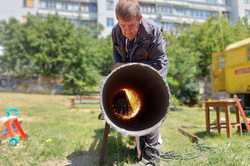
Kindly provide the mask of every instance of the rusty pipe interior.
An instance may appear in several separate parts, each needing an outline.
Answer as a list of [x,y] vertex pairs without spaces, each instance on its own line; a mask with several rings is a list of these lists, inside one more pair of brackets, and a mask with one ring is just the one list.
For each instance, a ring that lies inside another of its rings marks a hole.
[[163,80],[157,71],[147,65],[136,63],[132,63],[120,67],[111,72],[107,77],[105,81],[101,90],[101,106],[105,116],[105,120],[119,131],[125,134],[138,136],[147,134],[152,130],[157,127],[164,118],[166,114],[169,103],[169,95],[168,88]]

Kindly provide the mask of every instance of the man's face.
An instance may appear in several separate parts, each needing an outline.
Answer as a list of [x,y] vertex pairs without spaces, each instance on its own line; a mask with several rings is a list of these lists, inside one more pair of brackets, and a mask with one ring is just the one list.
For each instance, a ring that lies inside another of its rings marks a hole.
[[123,35],[130,40],[134,39],[136,36],[138,32],[141,19],[141,17],[133,17],[133,18],[129,20],[125,20],[121,18],[119,18],[117,19]]

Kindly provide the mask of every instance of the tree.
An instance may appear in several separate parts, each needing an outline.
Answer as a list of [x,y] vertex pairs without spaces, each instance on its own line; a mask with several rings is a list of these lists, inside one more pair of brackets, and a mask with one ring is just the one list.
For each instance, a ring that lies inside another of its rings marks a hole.
[[198,60],[197,57],[191,49],[187,47],[183,47],[182,43],[187,40],[186,35],[187,34],[183,34],[179,36],[176,36],[172,34],[166,34],[166,37],[169,43],[169,45],[167,49],[169,61],[169,66],[167,79],[170,87],[171,91],[172,94],[183,102],[186,103],[193,103],[197,100],[198,88],[198,81],[194,79],[197,73],[197,67],[196,65]]
[[76,39],[75,39],[73,44],[75,48],[76,49],[65,57],[66,62],[65,66],[64,79],[64,83],[65,87],[67,90],[76,94],[80,94],[87,90],[90,90],[98,84],[100,79],[100,75],[95,65],[95,57],[96,57],[92,50],[92,47],[95,47],[96,39],[95,39],[91,36],[88,35],[88,31],[86,31],[83,29],[79,29],[78,33],[75,34]]
[[99,73],[104,76],[109,74],[111,72],[111,68],[113,63],[113,58],[112,41],[111,36],[108,36],[104,38],[100,38],[93,43],[93,46],[89,47],[91,48],[92,55],[95,56],[92,58],[94,66],[98,69]]
[[25,49],[21,43],[25,40],[24,37],[24,29],[23,31],[22,26],[16,19],[12,18],[7,22],[2,22],[1,25],[1,44],[4,48],[4,56],[0,56],[1,69],[5,72],[14,74],[19,75],[23,75],[24,73],[28,73],[30,72],[29,65],[29,60],[27,59],[27,55],[25,51]]
[[22,76],[42,76],[57,77],[59,76],[64,78],[65,87],[71,90],[71,92],[79,92],[85,90],[90,87],[96,86],[99,76],[98,70],[95,66],[93,58],[95,57],[91,47],[95,47],[96,39],[89,32],[89,30],[74,26],[74,25],[64,18],[57,15],[48,15],[45,19],[39,16],[27,15],[27,22],[23,24],[19,23],[16,19],[12,19],[7,22],[2,23],[0,27],[2,27],[2,44],[5,50],[4,54],[1,58],[1,67],[15,75]]
[[250,32],[248,23],[246,19],[239,20],[239,22],[234,25],[230,25],[228,21],[225,17],[221,16],[216,16],[208,19],[205,23],[201,24],[197,24],[195,23],[189,27],[187,27],[177,34],[168,34],[167,38],[170,42],[169,49],[168,47],[169,55],[170,66],[169,68],[168,81],[173,92],[173,94],[184,102],[189,102],[197,100],[198,90],[198,81],[203,81],[206,85],[210,80],[210,72],[211,56],[213,52],[221,51],[224,50],[227,45],[236,41],[249,37]]

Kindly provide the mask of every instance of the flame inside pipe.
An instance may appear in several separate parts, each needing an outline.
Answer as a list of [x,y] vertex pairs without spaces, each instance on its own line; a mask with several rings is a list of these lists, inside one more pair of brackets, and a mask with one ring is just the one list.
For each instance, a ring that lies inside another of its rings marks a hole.
[[119,118],[126,120],[132,119],[133,118],[138,114],[140,110],[142,105],[141,100],[139,95],[135,90],[126,88],[123,88],[114,96],[112,106],[112,110],[113,114]]

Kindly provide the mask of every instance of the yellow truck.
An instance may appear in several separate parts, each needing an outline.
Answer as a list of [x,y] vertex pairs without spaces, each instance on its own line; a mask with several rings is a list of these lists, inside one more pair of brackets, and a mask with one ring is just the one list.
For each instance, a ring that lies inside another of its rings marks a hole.
[[212,88],[214,92],[227,92],[230,94],[237,94],[241,98],[243,106],[247,112],[248,115],[250,115],[250,38],[231,44],[226,47],[224,51],[220,52],[216,52],[212,54]]

